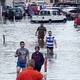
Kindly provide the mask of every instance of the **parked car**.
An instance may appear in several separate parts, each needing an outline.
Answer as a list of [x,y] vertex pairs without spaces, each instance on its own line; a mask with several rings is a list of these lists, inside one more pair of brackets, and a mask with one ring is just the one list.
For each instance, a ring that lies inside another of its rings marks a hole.
[[34,22],[47,22],[60,21],[66,22],[66,16],[65,15],[61,15],[59,11],[60,10],[54,9],[42,9],[39,13],[38,15],[33,15],[31,21]]
[[61,7],[46,7],[46,9],[56,9],[60,12],[58,13],[65,15],[64,12],[65,11],[62,11]]
[[9,12],[12,8],[13,7],[9,6],[6,5],[2,7],[2,16],[6,18],[7,20],[9,16]]
[[77,18],[75,18],[74,22],[74,26],[75,28],[80,27],[80,16],[79,14]]
[[23,16],[22,13],[21,9],[17,7],[15,7],[14,9],[13,7],[15,19],[18,20],[22,19]]
[[23,18],[24,17],[26,16],[26,12],[23,6],[17,6],[14,8],[19,8],[21,10]]
[[29,4],[27,8],[28,10],[27,9],[28,13],[30,11],[34,14],[35,14],[39,13],[40,9],[38,5],[36,3],[32,3],[30,4]]
[[12,7],[10,10],[9,8],[8,19],[11,21],[15,20],[14,19],[14,15],[15,15]]
[[79,12],[80,14],[80,9],[76,7],[66,7],[62,9],[62,10],[66,16],[68,20],[74,20],[76,17]]
[[25,11],[26,13],[27,9],[27,4],[24,2],[14,2],[14,7],[22,7]]
[[68,15],[71,17],[69,18],[73,20],[78,16],[76,15],[80,14],[80,9],[78,8],[74,8],[76,9],[70,10]]
[[24,2],[14,2],[14,6],[24,6],[26,9],[26,3]]
[[61,3],[53,4],[53,6],[59,7],[63,7],[61,8],[66,7],[80,7],[80,3],[67,2],[63,3],[62,1]]

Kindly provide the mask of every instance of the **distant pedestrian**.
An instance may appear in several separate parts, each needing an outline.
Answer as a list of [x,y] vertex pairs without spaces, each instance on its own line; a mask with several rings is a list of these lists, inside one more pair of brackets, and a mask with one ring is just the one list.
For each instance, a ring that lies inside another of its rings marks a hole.
[[51,31],[48,31],[48,36],[46,38],[46,43],[47,53],[48,57],[53,57],[54,53],[53,50],[55,45],[55,48],[57,48],[57,45],[55,37],[53,36]]
[[16,80],[43,80],[43,74],[39,72],[36,70],[34,70],[35,62],[34,60],[29,60],[27,64],[27,67],[17,76]]
[[15,56],[16,57],[18,57],[17,66],[17,76],[19,74],[21,69],[23,70],[26,66],[27,62],[27,61],[29,58],[29,52],[27,48],[23,48],[25,47],[25,45],[24,41],[21,41],[20,43],[20,47],[21,48],[17,49]]
[[38,36],[38,40],[39,46],[44,47],[44,38],[46,34],[46,30],[47,32],[46,27],[45,28],[41,22],[41,24],[37,29],[35,35]]
[[30,4],[28,4],[27,10],[28,18],[31,19],[34,12],[33,13],[32,8]]
[[40,47],[38,46],[35,47],[35,52],[33,53],[31,58],[35,61],[35,68],[33,69],[40,71],[42,66],[44,63],[44,58],[42,53],[40,51],[39,53]]

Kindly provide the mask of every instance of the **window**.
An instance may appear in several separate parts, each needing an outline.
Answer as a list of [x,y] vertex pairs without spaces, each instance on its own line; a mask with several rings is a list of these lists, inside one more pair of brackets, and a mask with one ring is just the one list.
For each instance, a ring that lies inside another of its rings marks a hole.
[[50,11],[41,11],[41,13],[39,14],[44,15],[50,15]]
[[59,12],[57,11],[53,11],[53,15],[59,15]]

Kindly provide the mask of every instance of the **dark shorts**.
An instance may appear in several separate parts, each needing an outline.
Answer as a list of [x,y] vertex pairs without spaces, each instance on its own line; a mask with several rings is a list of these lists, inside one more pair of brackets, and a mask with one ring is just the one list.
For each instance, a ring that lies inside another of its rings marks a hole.
[[26,67],[26,63],[23,63],[17,62],[17,67],[24,68]]
[[47,56],[50,57],[48,58],[53,57],[54,53],[53,52],[53,47],[47,47]]
[[53,51],[53,47],[47,47],[48,49],[52,49]]

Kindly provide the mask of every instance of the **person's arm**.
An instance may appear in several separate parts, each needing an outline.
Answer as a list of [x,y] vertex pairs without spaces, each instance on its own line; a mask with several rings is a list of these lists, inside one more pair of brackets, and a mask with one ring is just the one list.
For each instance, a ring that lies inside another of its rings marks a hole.
[[15,54],[15,57],[18,57],[18,49]]
[[29,51],[28,49],[26,55],[27,53],[27,60],[29,60]]
[[47,31],[45,26],[44,36],[45,34],[46,36],[46,31]]
[[57,48],[57,44],[56,39],[54,39],[55,47],[56,48]]
[[45,64],[44,63],[44,58],[42,52],[41,54],[41,65]]
[[44,42],[45,45],[45,49],[47,46],[47,37],[45,37],[45,44]]

